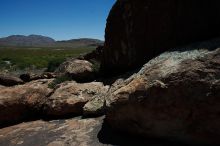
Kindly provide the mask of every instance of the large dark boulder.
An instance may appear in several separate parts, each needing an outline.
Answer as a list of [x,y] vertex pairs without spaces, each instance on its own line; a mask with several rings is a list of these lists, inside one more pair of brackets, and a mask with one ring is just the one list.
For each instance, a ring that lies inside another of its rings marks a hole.
[[[192,46],[174,50],[166,52],[146,63],[140,71],[116,86],[112,86],[109,92],[106,96],[107,112],[106,120],[112,127],[112,128],[145,137],[145,138],[154,137],[171,140],[183,141],[187,143],[205,143],[220,144],[220,115],[219,117],[220,109],[220,49],[216,49],[212,51],[208,51],[204,45],[192,45]],[[211,45],[215,44],[213,41],[206,44]],[[202,48],[200,49],[191,50],[193,48]],[[188,47],[189,51],[184,49]]]
[[219,10],[220,1],[216,0],[165,0],[117,0],[111,11],[107,20],[104,49],[101,68],[106,74],[115,72],[124,71],[144,64],[148,60],[170,48],[193,42],[204,40],[219,36],[220,32],[220,8]]

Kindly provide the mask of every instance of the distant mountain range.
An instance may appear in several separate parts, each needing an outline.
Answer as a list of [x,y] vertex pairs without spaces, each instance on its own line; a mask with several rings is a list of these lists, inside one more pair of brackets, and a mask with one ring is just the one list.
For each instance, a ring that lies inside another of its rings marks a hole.
[[11,35],[13,36],[3,37],[5,38],[0,38],[0,46],[9,47],[57,47],[74,48],[85,47],[94,46],[98,46],[103,44],[103,41],[97,39],[85,38],[75,39],[60,41],[56,41],[53,39],[49,37],[38,35],[31,35],[27,36],[21,35]]

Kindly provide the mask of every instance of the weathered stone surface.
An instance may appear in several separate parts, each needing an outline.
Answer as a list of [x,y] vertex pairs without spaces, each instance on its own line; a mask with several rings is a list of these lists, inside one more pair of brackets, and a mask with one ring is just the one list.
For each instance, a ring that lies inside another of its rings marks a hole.
[[26,84],[12,87],[4,87],[0,88],[0,126],[16,122],[27,119],[28,118],[32,118],[33,116],[37,116],[36,113],[38,111],[40,112],[43,105],[43,104],[47,98],[47,96],[51,94],[53,90],[48,88],[48,84],[53,80],[37,80],[39,81],[34,81]]
[[220,35],[220,20],[218,19],[220,16],[220,12],[218,6],[220,5],[220,1],[216,0],[200,0],[199,2],[196,0],[137,0],[139,1],[131,0],[117,0],[111,11],[107,20],[104,49],[102,63],[101,67],[105,74],[111,74],[115,72],[123,71],[132,68],[142,66],[145,62],[149,60],[170,48],[198,41],[209,39]]
[[[106,120],[113,128],[131,133],[148,137],[158,137],[172,140],[174,139],[188,142],[215,143],[220,144],[219,138],[220,134],[220,116],[219,118],[220,108],[220,49],[209,51],[205,49],[199,49],[191,50],[182,49],[167,52],[154,59],[149,62],[141,69],[139,73],[135,74],[121,84],[109,90],[111,91],[106,98],[107,109],[108,111]],[[205,46],[193,46],[196,48],[202,48]]]
[[74,80],[81,82],[87,81],[91,81],[94,77],[94,75],[93,64],[86,60],[82,60],[74,58],[73,59],[69,59],[69,60],[60,65],[56,71],[56,74],[65,75],[69,76],[70,77]]
[[101,146],[105,144],[100,143],[97,137],[98,133],[101,128],[102,120],[104,118],[97,118],[95,119],[77,119],[59,120],[46,122],[44,121],[38,121],[23,123],[13,126],[1,129],[0,130],[0,142],[1,146],[13,146],[17,145],[22,146],[97,146]]
[[85,117],[90,116],[97,116],[104,115],[105,113],[105,106],[106,108],[105,101],[105,96],[106,92],[104,95],[98,95],[96,96],[85,104],[83,108],[83,114]]
[[[78,115],[82,114],[83,107],[87,101],[93,98],[93,96],[106,93],[108,88],[106,85],[106,87],[101,83],[96,82],[81,84],[74,82],[69,82],[61,84],[58,88],[54,91],[48,88],[48,83],[47,80],[41,80],[39,81],[31,82],[22,86],[18,86],[11,88],[4,88],[4,87],[0,90],[1,104],[0,112],[2,116],[0,125],[9,121],[17,121],[26,119],[32,112],[36,114],[36,116],[64,116],[69,114]],[[40,81],[46,81],[47,83],[43,83]]]
[[69,81],[71,82],[66,82],[59,85],[59,86],[51,96],[49,97],[47,102],[45,106],[45,110],[47,115],[57,116],[61,116],[69,114],[78,115],[82,114],[84,105],[95,96],[106,93],[108,89],[108,86],[104,86],[103,83],[99,82],[83,83],[84,84],[77,83],[73,81]]
[[23,81],[19,78],[11,76],[5,75],[0,75],[0,85],[8,86],[12,86],[16,85],[23,84]]
[[33,118],[48,117],[46,118],[55,117],[74,116],[82,114],[84,105],[95,96],[104,94],[108,91],[108,86],[104,86],[103,83],[97,82],[86,83],[82,84],[72,81],[63,83],[58,85],[56,89],[51,89],[47,86],[52,82],[52,80],[48,80],[39,80],[30,82],[24,85],[17,86],[9,88],[5,87],[0,87],[0,126]]

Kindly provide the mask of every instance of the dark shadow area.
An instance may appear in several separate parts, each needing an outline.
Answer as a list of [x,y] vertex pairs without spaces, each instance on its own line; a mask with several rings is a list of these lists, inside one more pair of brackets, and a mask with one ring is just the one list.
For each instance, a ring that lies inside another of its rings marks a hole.
[[24,114],[22,118],[13,121],[1,122],[0,120],[0,129],[3,128],[13,126],[21,123],[30,122],[38,120],[48,121],[57,120],[65,120],[73,118],[81,117],[82,114],[70,114],[72,113],[61,115],[56,116],[54,115],[47,115],[43,113],[34,112],[32,113],[28,113]]
[[95,81],[101,82],[105,85],[113,85],[111,84],[115,83],[116,80],[121,79],[125,80],[132,76],[134,74],[139,72],[143,66],[140,66],[132,70],[125,72],[119,72],[115,73],[111,72],[111,76],[110,74],[105,74],[102,72],[100,73],[100,77],[96,79],[98,80]]
[[207,40],[195,41],[197,42],[192,43],[188,43],[171,48],[168,48],[161,52],[158,52],[154,51],[153,54],[149,55],[151,57],[146,58],[142,61],[138,63],[137,63],[133,66],[126,69],[123,68],[123,66],[111,68],[109,65],[108,69],[103,69],[101,66],[99,76],[101,76],[101,77],[100,81],[105,83],[107,85],[111,85],[116,80],[119,78],[123,78],[125,79],[132,75],[133,74],[139,72],[139,71],[143,66],[145,64],[156,57],[166,52],[175,52],[173,51],[182,52],[194,50],[198,50],[205,49],[210,51],[214,51],[216,49],[220,47],[220,38],[218,37],[219,38],[214,38]]
[[164,52],[170,52],[177,51],[181,52],[193,50],[206,49],[210,51],[214,51],[216,49],[220,47],[220,38],[214,38],[207,40],[199,41],[192,43],[184,45],[178,46],[174,48],[171,48]]
[[151,137],[147,138],[139,136],[130,135],[127,133],[116,131],[111,128],[106,122],[104,122],[101,129],[98,134],[97,136],[100,142],[104,144],[114,145],[121,146],[155,146],[155,145],[159,146],[163,146],[168,145],[168,146],[173,145],[181,146],[190,145],[179,141],[173,140],[172,141],[170,140],[157,138]]

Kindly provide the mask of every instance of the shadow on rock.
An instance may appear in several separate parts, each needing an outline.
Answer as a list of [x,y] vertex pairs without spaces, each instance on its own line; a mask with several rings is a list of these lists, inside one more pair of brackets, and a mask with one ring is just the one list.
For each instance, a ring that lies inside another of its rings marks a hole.
[[129,135],[128,133],[122,132],[117,131],[111,128],[109,124],[104,121],[102,127],[97,136],[100,142],[104,144],[110,145],[127,146],[135,146],[133,145],[143,146],[162,145],[160,146],[167,145],[176,145],[180,146],[182,145],[186,145],[188,144],[179,141],[173,140],[168,140],[157,138],[150,137],[148,138],[143,137],[139,136]]

